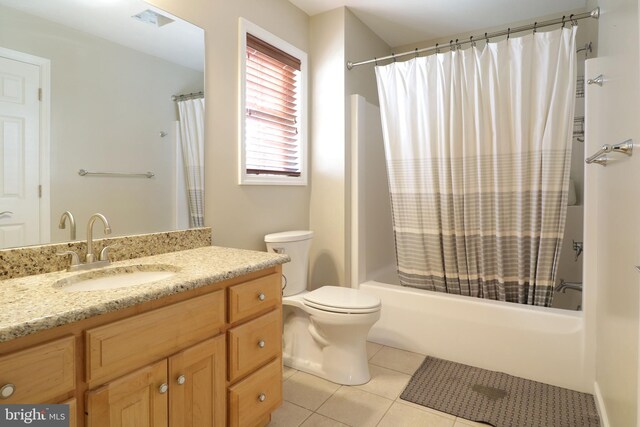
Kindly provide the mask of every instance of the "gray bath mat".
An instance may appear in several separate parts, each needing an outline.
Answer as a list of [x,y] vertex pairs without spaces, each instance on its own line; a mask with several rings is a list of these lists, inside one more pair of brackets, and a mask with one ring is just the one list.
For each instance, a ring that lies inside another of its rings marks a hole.
[[599,427],[600,423],[594,400],[592,395],[520,378],[503,373],[486,370],[431,357],[427,357],[415,373],[400,397],[405,400],[470,420],[500,427]]

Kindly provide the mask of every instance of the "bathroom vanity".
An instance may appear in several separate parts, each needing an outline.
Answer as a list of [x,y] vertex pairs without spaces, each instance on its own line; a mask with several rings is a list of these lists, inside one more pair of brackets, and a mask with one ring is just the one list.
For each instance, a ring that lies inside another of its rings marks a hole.
[[146,425],[163,426],[250,426],[265,425],[282,400],[281,325],[281,264],[288,261],[288,256],[214,247],[195,249],[117,262],[113,267],[134,269],[147,265],[171,265],[175,274],[168,278],[145,284],[102,291],[66,291],[65,287],[77,273],[58,272],[1,281],[2,295],[0,315],[0,403],[69,403],[72,426]]

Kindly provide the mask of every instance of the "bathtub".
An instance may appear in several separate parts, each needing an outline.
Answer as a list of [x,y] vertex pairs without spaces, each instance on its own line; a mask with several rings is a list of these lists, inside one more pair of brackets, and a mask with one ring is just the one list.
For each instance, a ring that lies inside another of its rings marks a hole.
[[[350,284],[381,298],[382,302],[381,318],[373,327],[369,336],[370,341],[487,369],[504,372],[533,380],[590,393],[594,392],[595,370],[594,309],[593,296],[584,299],[583,312],[520,305],[438,293],[400,286],[395,269],[395,250],[390,201],[386,179],[384,154],[379,109],[358,95],[352,95],[351,188]],[[579,237],[567,235],[566,242],[569,247],[562,252],[568,254],[570,266],[575,270],[561,272],[566,280],[579,280],[586,276],[581,274],[581,264],[574,263],[571,240]],[[578,229],[582,228],[582,211],[580,206],[572,220]],[[585,284],[585,290],[594,289],[593,284]]]
[[369,340],[385,345],[491,370],[498,371],[541,382],[584,392],[593,392],[593,380],[583,374],[589,371],[585,365],[584,325],[582,312],[528,306],[439,293],[370,280],[360,284],[359,289],[377,296],[382,300],[381,318],[370,331]]

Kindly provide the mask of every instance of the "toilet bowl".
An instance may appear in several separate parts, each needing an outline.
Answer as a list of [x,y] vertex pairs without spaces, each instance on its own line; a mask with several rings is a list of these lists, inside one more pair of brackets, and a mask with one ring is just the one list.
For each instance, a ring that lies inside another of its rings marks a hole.
[[270,234],[265,237],[268,251],[289,254],[291,262],[283,265],[283,362],[287,366],[313,374],[339,384],[356,385],[368,382],[370,378],[366,349],[366,341],[369,330],[380,317],[381,304],[379,298],[355,289],[336,286],[324,286],[312,291],[307,291],[308,254],[313,232],[309,231],[296,231]]

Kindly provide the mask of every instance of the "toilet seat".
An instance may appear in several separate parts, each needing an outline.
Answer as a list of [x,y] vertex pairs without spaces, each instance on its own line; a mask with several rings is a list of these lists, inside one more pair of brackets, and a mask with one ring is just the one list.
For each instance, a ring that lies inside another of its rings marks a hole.
[[320,310],[330,312],[359,314],[372,313],[380,310],[381,303],[379,298],[362,292],[356,289],[334,286],[325,286],[307,293],[303,297],[303,303],[307,306]]

